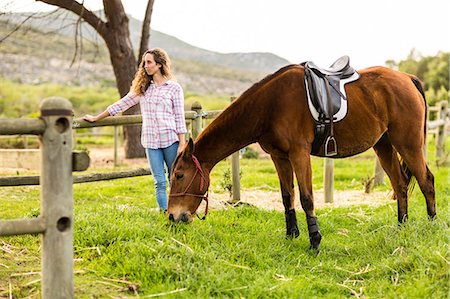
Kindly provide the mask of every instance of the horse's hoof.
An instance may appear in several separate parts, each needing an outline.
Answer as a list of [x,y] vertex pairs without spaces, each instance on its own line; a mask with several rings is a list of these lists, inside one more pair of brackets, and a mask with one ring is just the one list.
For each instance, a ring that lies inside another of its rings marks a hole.
[[403,216],[399,215],[398,217],[398,221],[400,224],[405,223],[408,219],[408,214],[404,214]]
[[436,214],[432,214],[434,215],[429,215],[429,218],[431,221],[436,220]]
[[296,238],[298,237],[300,233],[299,234],[299,230],[297,226],[296,226],[292,228],[287,230],[286,234],[287,238]]
[[310,235],[310,239],[311,249],[313,249],[318,250],[322,237],[320,233],[321,232],[317,232]]
[[296,214],[294,209],[287,211],[286,213],[285,211],[286,229],[286,234],[288,238],[297,238],[299,235],[299,231],[297,223]]

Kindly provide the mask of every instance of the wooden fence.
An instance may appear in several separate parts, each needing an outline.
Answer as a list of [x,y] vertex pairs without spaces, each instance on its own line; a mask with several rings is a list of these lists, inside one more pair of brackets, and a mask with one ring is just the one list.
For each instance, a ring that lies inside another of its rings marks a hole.
[[[110,118],[94,123],[90,123],[79,120],[73,121],[72,105],[68,100],[57,97],[53,97],[43,100],[40,109],[41,117],[37,119],[0,119],[0,135],[15,135],[22,134],[39,136],[41,152],[41,176],[0,178],[0,186],[35,185],[41,184],[41,214],[38,218],[0,221],[0,236],[6,236],[28,234],[42,234],[42,298],[73,298],[73,203],[72,184],[77,183],[151,174],[148,170],[143,169],[103,174],[93,174],[74,177],[71,171],[82,171],[87,169],[89,165],[89,158],[84,152],[72,152],[72,127],[77,128],[131,124],[137,124],[142,122],[142,116],[125,116]],[[193,111],[186,111],[186,118],[192,122],[192,137],[196,137],[201,132],[203,119],[214,118],[222,111],[201,111],[201,106],[196,104]],[[239,197],[239,190],[234,189],[235,197]]]
[[41,144],[41,214],[38,218],[29,219],[0,221],[0,235],[42,234],[42,298],[73,298],[73,209],[72,176],[72,105],[68,100],[54,97],[44,100],[40,106],[41,119],[12,119],[0,120],[0,134],[5,135],[26,134],[39,135]]
[[436,104],[438,105],[432,107],[428,107],[427,122],[427,133],[436,135],[435,136],[436,160],[438,164],[444,163],[446,158],[445,143],[446,136],[449,129],[450,115],[449,103],[446,101],[442,101]]

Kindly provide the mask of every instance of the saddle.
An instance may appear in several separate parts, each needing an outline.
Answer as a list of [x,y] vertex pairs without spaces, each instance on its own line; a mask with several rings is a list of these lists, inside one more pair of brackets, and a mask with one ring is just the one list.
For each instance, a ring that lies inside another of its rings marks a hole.
[[325,156],[332,156],[337,155],[337,143],[334,137],[333,124],[343,119],[347,113],[347,99],[344,86],[348,83],[356,80],[360,77],[354,68],[350,66],[350,60],[348,56],[343,56],[338,59],[328,68],[321,68],[310,61],[302,63],[305,69],[305,83],[310,111],[316,123],[315,136],[312,147],[311,154],[317,154],[324,143],[324,148]]

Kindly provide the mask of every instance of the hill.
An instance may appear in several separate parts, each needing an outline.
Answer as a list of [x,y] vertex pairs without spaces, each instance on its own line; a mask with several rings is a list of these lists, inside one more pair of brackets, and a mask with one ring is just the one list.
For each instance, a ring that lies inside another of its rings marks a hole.
[[[70,12],[58,10],[51,13],[36,14],[28,20],[19,29],[17,24],[23,23],[29,14],[0,15],[0,76],[16,81],[28,83],[52,83],[76,85],[96,85],[101,84],[110,86],[115,84],[115,80],[109,60],[109,55],[103,42],[87,24],[81,25],[82,39],[75,41],[74,35],[76,16]],[[189,91],[202,94],[209,93],[232,95],[237,95],[254,83],[266,75],[289,63],[287,60],[270,53],[230,53],[226,54],[210,51],[193,46],[177,38],[152,29],[150,43],[152,47],[160,47],[167,49],[172,58],[174,71],[179,82]],[[130,28],[132,43],[138,45],[142,22],[130,17]],[[82,46],[83,51],[75,51],[76,46]],[[8,36],[11,31],[15,31],[12,35]]]

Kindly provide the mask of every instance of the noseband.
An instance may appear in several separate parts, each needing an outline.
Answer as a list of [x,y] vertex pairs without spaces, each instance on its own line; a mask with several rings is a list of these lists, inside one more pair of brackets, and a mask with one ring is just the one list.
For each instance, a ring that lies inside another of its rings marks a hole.
[[190,196],[200,198],[206,201],[206,205],[205,212],[204,216],[200,218],[196,212],[195,213],[199,219],[203,220],[205,219],[207,214],[208,214],[208,204],[209,206],[208,197],[208,190],[202,195],[189,193],[187,192],[193,183],[195,178],[196,178],[197,174],[199,174],[201,178],[200,185],[200,191],[203,191],[203,189],[205,185],[206,180],[204,172],[197,158],[193,155],[191,155],[191,156],[196,168],[196,170],[190,182],[186,188],[184,192],[180,193],[173,194],[169,194],[169,198],[171,197]]

